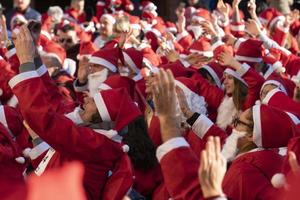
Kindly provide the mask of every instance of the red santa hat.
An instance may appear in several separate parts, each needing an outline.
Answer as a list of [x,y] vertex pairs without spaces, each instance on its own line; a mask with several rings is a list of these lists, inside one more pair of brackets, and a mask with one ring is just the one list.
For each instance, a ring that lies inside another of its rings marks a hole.
[[277,22],[280,20],[285,20],[285,18],[277,9],[273,8],[269,8],[265,10],[260,14],[259,19],[263,25],[267,27],[268,28],[272,28],[275,24]]
[[198,8],[196,12],[195,11],[192,17],[192,20],[195,20],[199,22],[204,21],[211,21],[210,11],[207,10],[202,8]]
[[127,77],[121,76],[118,74],[110,76],[98,87],[100,91],[101,90],[105,90],[121,88],[125,88],[132,99],[134,99],[134,94],[135,94],[134,90],[135,86],[135,81]]
[[157,18],[157,16],[151,12],[145,11],[144,11],[141,16],[142,19],[147,21],[149,24],[154,25],[152,24],[157,24],[156,16]]
[[157,9],[157,7],[153,2],[149,1],[142,1],[140,5],[139,9],[143,11],[156,11]]
[[191,53],[197,53],[206,57],[212,57],[214,56],[212,48],[210,43],[206,38],[202,37],[196,41],[190,46],[189,51]]
[[172,22],[167,21],[165,24],[166,24],[167,30],[168,31],[175,34],[177,33],[177,29],[176,24],[175,24]]
[[136,16],[130,15],[129,19],[131,26],[131,28],[139,30],[141,30],[140,19],[140,18]]
[[23,131],[23,120],[20,114],[14,108],[7,106],[0,105],[0,121],[4,126],[7,130],[13,139],[14,138],[21,134]]
[[58,44],[54,42],[50,41],[43,47],[44,48],[40,50],[40,54],[43,56],[55,57],[59,62],[63,65],[66,58],[66,51]]
[[195,13],[197,10],[195,7],[190,6],[185,9],[185,13],[184,14],[187,20],[189,21]]
[[139,73],[142,68],[143,62],[143,54],[142,52],[137,50],[134,48],[130,48],[122,51],[124,59],[124,61],[134,72]]
[[94,97],[93,97],[99,113],[101,117],[102,121],[113,122],[115,122],[115,125],[113,129],[117,131],[120,131],[131,122],[137,118],[137,117],[142,115],[142,114],[137,106],[130,97],[125,88],[120,88],[116,89],[106,90],[99,91],[101,92],[95,94]]
[[177,61],[177,62],[165,64],[166,65],[160,65],[159,68],[161,68],[165,70],[170,69],[172,72],[175,78],[176,77],[191,77],[194,73],[198,73],[197,72],[195,69],[191,68],[187,68],[182,65],[180,61]]
[[77,59],[80,60],[84,59],[82,58],[85,57],[90,58],[94,52],[95,53],[97,50],[97,49],[93,43],[91,42],[82,42],[80,45],[79,54],[77,55]]
[[145,44],[144,46],[143,44],[144,47],[139,48],[143,54],[143,62],[147,67],[151,68],[158,67],[156,66],[160,65],[161,61],[159,56],[153,51],[150,45]]
[[277,72],[279,73],[283,73],[287,70],[283,67],[282,61],[281,63],[280,58],[281,53],[276,49],[272,48],[270,49],[265,49],[263,52],[263,60],[265,63],[270,65],[272,70]]
[[295,125],[293,121],[290,116],[286,113],[282,111],[272,107],[264,105],[256,105],[252,107],[254,125],[253,130],[253,141],[258,147],[269,148],[275,148],[286,147],[290,138],[292,138],[294,134],[293,126]]
[[205,69],[211,76],[214,80],[217,86],[220,88],[222,87],[221,81],[223,76],[224,70],[224,69],[219,63],[215,62],[211,62],[209,63],[204,65],[199,69]]
[[272,73],[264,83],[261,88],[261,92],[264,87],[265,86],[271,84],[277,86],[279,90],[280,90],[286,94],[287,95],[291,97],[293,97],[293,94],[295,85],[291,80],[283,78],[280,76],[274,73]]
[[262,41],[261,41],[254,39],[248,39],[245,41],[240,43],[237,50],[235,55],[235,59],[241,62],[254,63],[258,63],[262,61]]
[[120,54],[119,55],[120,49],[118,48],[112,48],[108,49],[101,49],[92,54],[91,59],[90,57],[89,63],[91,63],[101,65],[105,67],[110,70],[110,71],[115,72],[117,71],[118,61]]
[[235,69],[230,68],[227,68],[224,70],[224,74],[228,74],[232,76],[240,81],[247,86],[249,85],[245,82],[245,81],[241,76],[241,75],[234,70]]

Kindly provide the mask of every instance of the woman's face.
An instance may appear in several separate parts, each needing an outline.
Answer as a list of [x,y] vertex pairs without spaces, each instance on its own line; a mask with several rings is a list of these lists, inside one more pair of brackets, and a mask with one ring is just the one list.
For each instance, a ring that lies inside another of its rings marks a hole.
[[234,88],[234,77],[228,74],[225,74],[224,77],[224,83],[223,81],[225,88],[226,94],[233,94]]
[[81,117],[84,122],[91,122],[92,118],[93,115],[97,112],[98,112],[96,105],[93,98],[91,97],[85,97],[84,99],[83,108],[83,112],[81,113]]

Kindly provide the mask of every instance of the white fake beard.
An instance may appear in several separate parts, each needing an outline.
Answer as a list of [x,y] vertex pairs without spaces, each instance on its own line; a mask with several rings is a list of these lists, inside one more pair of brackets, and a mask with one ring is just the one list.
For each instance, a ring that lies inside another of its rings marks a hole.
[[228,127],[227,126],[231,124],[233,119],[238,113],[237,109],[236,109],[233,101],[233,97],[229,97],[226,95],[223,99],[218,109],[218,113],[217,117],[216,122],[217,125],[224,130]]
[[226,158],[227,162],[230,162],[234,160],[238,152],[237,143],[238,143],[238,139],[243,137],[246,136],[247,133],[245,132],[241,132],[234,129],[233,128],[231,135],[228,137],[227,138],[225,143],[221,152],[222,155]]
[[104,68],[104,69],[98,72],[93,73],[88,75],[88,86],[90,97],[93,97],[95,93],[97,93],[99,89],[98,88],[101,84],[102,83],[107,79],[108,73],[108,69]]
[[203,34],[203,30],[201,26],[193,26],[191,25],[187,27],[187,30],[192,31],[196,40]]

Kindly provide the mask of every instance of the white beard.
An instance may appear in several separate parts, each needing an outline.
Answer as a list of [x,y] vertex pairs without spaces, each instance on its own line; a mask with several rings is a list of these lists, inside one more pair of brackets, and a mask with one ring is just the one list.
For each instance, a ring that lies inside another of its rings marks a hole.
[[234,117],[238,114],[238,110],[236,109],[233,101],[233,97],[229,97],[226,95],[223,99],[218,109],[218,113],[217,117],[216,122],[217,125],[224,130],[228,127],[227,126],[231,124]]
[[222,155],[226,158],[227,162],[232,162],[230,161],[234,160],[238,152],[237,143],[238,143],[238,139],[244,137],[246,134],[246,132],[240,132],[234,129],[233,128],[231,135],[228,137],[227,138],[225,143],[221,152]]
[[101,84],[102,83],[107,79],[108,73],[108,69],[104,68],[104,69],[98,72],[93,73],[88,75],[88,86],[90,97],[93,97],[95,93],[96,93],[100,90],[98,89]]
[[196,40],[203,34],[203,30],[201,26],[193,26],[191,25],[187,27],[187,30],[192,31]]

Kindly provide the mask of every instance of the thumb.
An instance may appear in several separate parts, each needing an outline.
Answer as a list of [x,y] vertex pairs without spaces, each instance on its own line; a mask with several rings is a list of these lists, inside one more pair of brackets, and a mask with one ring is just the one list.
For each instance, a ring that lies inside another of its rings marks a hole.
[[290,151],[289,154],[289,163],[291,168],[293,172],[299,171],[300,169],[299,162],[298,164],[297,158],[294,152],[292,151]]

